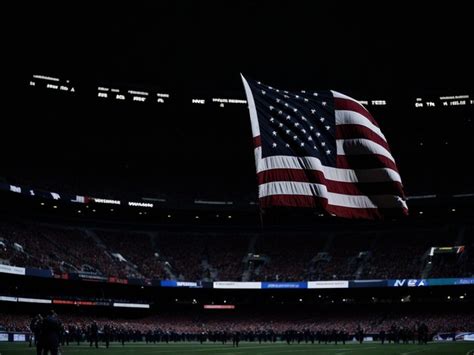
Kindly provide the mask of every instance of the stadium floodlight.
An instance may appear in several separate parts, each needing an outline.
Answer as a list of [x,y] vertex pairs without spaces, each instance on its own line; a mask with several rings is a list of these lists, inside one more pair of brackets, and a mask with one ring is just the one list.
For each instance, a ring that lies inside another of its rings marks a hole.
[[171,215],[169,214],[168,213],[167,218],[171,218]]
[[41,202],[40,205],[43,206],[46,204],[43,202]]
[[55,205],[54,204],[53,208],[56,209],[59,207]]

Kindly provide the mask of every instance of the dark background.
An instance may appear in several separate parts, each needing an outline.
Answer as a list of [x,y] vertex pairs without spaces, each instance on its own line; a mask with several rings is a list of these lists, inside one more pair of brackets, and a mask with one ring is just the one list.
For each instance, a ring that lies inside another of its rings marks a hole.
[[[138,190],[144,195],[152,191],[176,191],[209,197],[255,195],[256,186],[249,118],[245,104],[219,108],[216,104],[192,105],[190,99],[218,97],[244,98],[239,72],[274,86],[289,89],[335,89],[359,99],[386,99],[388,106],[369,108],[388,139],[398,163],[408,194],[472,192],[474,176],[469,167],[473,152],[473,106],[415,110],[415,97],[472,94],[473,69],[471,17],[464,5],[454,4],[417,6],[397,3],[364,5],[305,1],[253,1],[219,2],[177,1],[135,2],[84,4],[42,3],[12,6],[6,10],[4,64],[6,94],[0,137],[2,155],[0,175],[13,182],[25,182],[41,187],[59,186],[64,189],[86,194],[91,191]],[[101,100],[97,98],[97,85],[109,85],[171,93],[170,101],[163,105]],[[29,87],[32,74],[49,75],[73,82],[77,93],[70,94]]]

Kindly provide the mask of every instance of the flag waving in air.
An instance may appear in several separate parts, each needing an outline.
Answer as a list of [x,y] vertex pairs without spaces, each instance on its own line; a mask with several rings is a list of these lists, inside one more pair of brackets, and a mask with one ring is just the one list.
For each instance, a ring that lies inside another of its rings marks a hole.
[[377,219],[387,215],[408,214],[401,180],[395,161],[390,151],[387,141],[373,117],[358,101],[335,91],[328,90],[291,92],[273,87],[242,77],[249,107],[254,144],[260,204],[261,208],[274,207],[307,207],[321,209],[328,213],[339,217]]

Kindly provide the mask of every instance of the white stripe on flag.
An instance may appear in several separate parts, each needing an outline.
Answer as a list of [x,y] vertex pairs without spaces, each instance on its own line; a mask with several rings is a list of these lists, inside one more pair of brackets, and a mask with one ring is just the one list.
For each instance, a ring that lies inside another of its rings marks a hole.
[[406,207],[406,203],[398,196],[392,195],[376,195],[372,196],[356,195],[350,195],[328,192],[325,185],[312,183],[287,181],[281,182],[272,182],[263,184],[259,186],[259,198],[275,195],[292,195],[315,196],[327,199],[330,205],[354,208],[383,208]]
[[250,114],[252,133],[254,138],[255,137],[260,136],[260,131],[257,113],[256,107],[253,95],[249,85],[245,78],[244,78],[242,74],[241,73],[241,77],[244,85],[248,105]]
[[401,183],[401,177],[395,170],[388,168],[360,169],[356,170],[329,167],[322,165],[321,161],[314,157],[277,156],[272,156],[260,159],[261,155],[261,147],[255,148],[255,154],[259,163],[257,167],[257,173],[264,171],[275,169],[288,169],[311,170],[319,171],[323,173],[326,179],[335,181],[356,183],[396,181]]
[[353,98],[339,92],[332,90],[331,91],[332,93],[334,98],[340,98],[349,100],[356,103],[366,110],[367,112],[367,110],[363,104],[362,104],[358,101]]
[[388,150],[372,140],[360,138],[356,138],[354,139],[348,139],[336,140],[337,152],[338,155],[368,155],[376,154],[384,156],[389,159],[395,163],[395,161],[393,157]]
[[365,127],[371,130],[385,141],[387,141],[380,129],[364,116],[357,112],[349,110],[335,110],[335,119],[336,125],[360,125]]

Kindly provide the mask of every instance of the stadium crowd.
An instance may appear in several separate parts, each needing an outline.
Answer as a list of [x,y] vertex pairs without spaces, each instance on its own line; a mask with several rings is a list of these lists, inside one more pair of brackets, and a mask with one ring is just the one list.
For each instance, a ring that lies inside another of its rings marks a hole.
[[[134,278],[219,281],[287,281],[347,279],[425,278],[432,277],[470,277],[474,275],[474,250],[472,228],[460,234],[457,230],[442,229],[405,231],[402,236],[395,232],[339,233],[267,233],[263,234],[183,232],[105,230],[93,228],[78,228],[9,222],[0,224],[0,264],[47,269],[56,274],[75,272],[123,278]],[[438,246],[452,246],[461,244],[465,245],[460,252],[430,256],[430,248]]]

